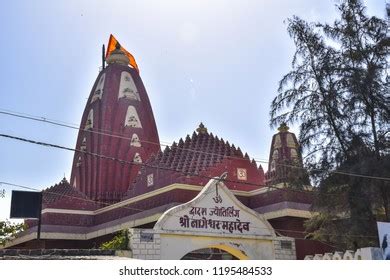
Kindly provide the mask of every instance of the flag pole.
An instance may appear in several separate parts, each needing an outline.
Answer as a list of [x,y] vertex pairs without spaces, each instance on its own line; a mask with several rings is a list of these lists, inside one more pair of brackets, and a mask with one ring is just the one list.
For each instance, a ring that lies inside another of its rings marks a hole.
[[103,43],[102,48],[102,68],[104,71],[105,67],[105,46]]

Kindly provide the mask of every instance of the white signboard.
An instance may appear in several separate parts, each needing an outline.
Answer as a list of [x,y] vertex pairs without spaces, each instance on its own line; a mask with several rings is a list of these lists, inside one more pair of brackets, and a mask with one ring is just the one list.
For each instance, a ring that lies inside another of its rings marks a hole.
[[232,234],[239,235],[263,235],[274,236],[274,231],[272,227],[262,215],[250,209],[241,203],[228,189],[225,185],[216,178],[211,180],[195,198],[189,202],[172,208],[164,213],[157,222],[154,228],[162,230],[177,231]]
[[386,260],[390,260],[390,223],[380,222],[377,223],[378,227],[379,243],[383,253],[383,258]]

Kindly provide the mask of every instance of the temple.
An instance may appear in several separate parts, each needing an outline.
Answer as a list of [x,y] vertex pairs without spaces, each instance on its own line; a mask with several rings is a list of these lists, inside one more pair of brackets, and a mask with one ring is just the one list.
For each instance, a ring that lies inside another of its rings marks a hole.
[[[240,247],[262,234],[262,244],[283,244],[272,251],[275,255],[259,256],[252,258],[276,258],[277,253],[282,247],[294,248],[294,257],[300,259],[321,249],[322,244],[306,239],[303,224],[313,214],[310,210],[312,198],[310,191],[289,191],[287,186],[302,178],[308,183],[307,176],[303,171],[302,157],[296,136],[290,131],[286,124],[282,124],[271,141],[268,171],[264,172],[261,165],[252,159],[237,146],[214,134],[202,123],[190,133],[169,146],[161,146],[151,104],[138,71],[129,66],[129,61],[124,52],[117,48],[106,59],[108,65],[98,75],[90,93],[81,121],[72,168],[70,183],[64,178],[61,182],[43,191],[42,230],[42,240],[36,240],[36,220],[27,220],[29,227],[21,236],[11,241],[8,246],[14,248],[96,248],[103,242],[109,240],[121,229],[131,229],[136,237],[140,229],[156,239],[164,235],[163,221],[177,233],[177,225],[168,223],[169,213],[177,211],[171,209],[190,209],[188,213],[180,214],[183,235],[192,233],[194,241],[200,233],[199,228],[212,229],[208,236],[213,240],[219,236],[216,228],[221,227],[223,238],[228,234],[238,234],[238,238],[247,231],[248,235]],[[207,220],[208,224],[185,223],[191,210],[195,222],[197,214]],[[207,186],[218,194],[211,199],[204,192]],[[229,243],[205,247],[221,250],[227,247]],[[251,224],[267,228],[267,232],[259,231]],[[185,232],[187,224],[188,231],[192,225],[196,232]],[[243,255],[232,250],[232,254],[238,258]],[[222,207],[222,198],[231,204]],[[212,219],[219,213],[219,220]],[[228,216],[234,220],[222,220]],[[138,250],[134,244],[133,253]]]

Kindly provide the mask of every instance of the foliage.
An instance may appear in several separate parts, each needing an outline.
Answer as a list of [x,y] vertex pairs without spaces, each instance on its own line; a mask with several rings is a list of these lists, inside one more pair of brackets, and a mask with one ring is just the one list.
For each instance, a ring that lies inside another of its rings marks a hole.
[[8,220],[4,221],[0,221],[0,245],[5,245],[5,243],[20,232],[26,229],[25,225],[22,223],[16,224],[18,223],[12,223]]
[[[292,70],[284,76],[280,82],[277,96],[273,101],[271,107],[271,125],[276,126],[283,122],[300,124],[299,140],[306,154],[305,163],[309,170],[313,182],[318,188],[318,193],[313,209],[321,214],[307,223],[308,229],[315,230],[311,237],[334,242],[345,248],[372,245],[372,237],[376,235],[375,220],[390,221],[390,181],[358,176],[344,175],[350,173],[375,177],[390,177],[390,79],[389,74],[390,40],[386,33],[388,27],[385,20],[366,15],[365,8],[360,0],[343,0],[337,6],[340,16],[333,24],[309,23],[296,16],[288,20],[288,31],[297,48],[292,61]],[[338,234],[343,232],[343,238]],[[334,169],[340,173],[333,173]]]
[[128,249],[129,237],[128,238],[129,231],[127,230],[122,230],[111,240],[102,244],[101,243],[100,249],[109,250],[126,250]]

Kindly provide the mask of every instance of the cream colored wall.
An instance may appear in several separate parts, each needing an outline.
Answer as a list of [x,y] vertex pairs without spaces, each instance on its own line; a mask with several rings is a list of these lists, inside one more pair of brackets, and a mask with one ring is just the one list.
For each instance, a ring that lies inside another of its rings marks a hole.
[[[220,248],[230,253],[240,259],[258,260],[275,259],[296,259],[294,241],[292,238],[280,237],[264,238],[260,236],[252,236],[242,237],[238,235],[207,234],[201,235],[196,235],[186,232],[176,232],[158,231],[151,229],[130,229],[130,236],[129,247],[132,251],[133,258],[140,259],[152,259],[175,260],[180,260],[187,254],[193,251],[204,248]],[[148,242],[140,239],[140,232],[153,234],[153,240]],[[280,240],[290,241],[293,249],[289,250],[282,249],[280,245]]]
[[186,254],[199,249],[221,245],[225,245],[233,249],[237,249],[241,251],[250,259],[275,259],[272,240],[264,240],[246,239],[211,236],[203,236],[167,234],[160,234],[161,242],[161,259],[168,260],[178,260],[185,256]]
[[382,252],[380,248],[372,247],[368,247],[364,248],[361,248],[356,250],[356,252],[351,250],[348,250],[344,252],[341,252],[337,251],[332,253],[318,254],[314,255],[309,255],[305,256],[304,260],[383,260],[383,257]]

